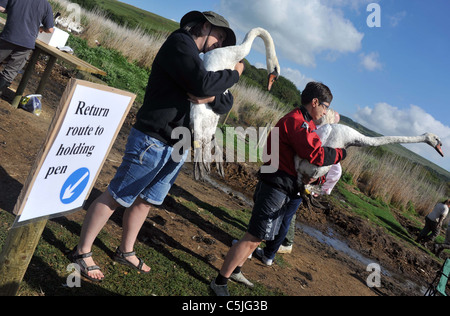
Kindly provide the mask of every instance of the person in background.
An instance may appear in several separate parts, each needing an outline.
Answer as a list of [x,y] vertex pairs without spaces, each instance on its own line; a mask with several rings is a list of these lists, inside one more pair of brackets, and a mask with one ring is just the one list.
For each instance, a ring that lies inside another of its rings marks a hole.
[[448,225],[446,232],[446,237],[444,243],[440,244],[436,243],[434,248],[434,252],[438,258],[440,256],[443,250],[448,249],[450,249],[450,225]]
[[438,203],[430,214],[428,214],[425,220],[426,221],[425,226],[417,238],[416,242],[420,243],[421,242],[425,242],[434,241],[439,234],[440,230],[442,227],[444,221],[449,213],[450,199],[448,199],[442,203]]
[[35,48],[35,42],[40,32],[53,33],[54,29],[53,12],[51,6],[47,0],[0,0],[0,12],[8,14],[6,24],[0,36],[0,64],[6,60],[4,68],[0,73],[0,95],[5,88],[9,87],[21,69],[23,69],[31,53]]
[[[92,246],[97,236],[115,210],[120,206],[126,207],[123,219],[123,232],[122,241],[116,251],[114,259],[118,262],[145,273],[150,272],[150,268],[134,253],[134,247],[138,234],[148,215],[151,205],[161,205],[167,195],[187,157],[188,149],[181,153],[175,152],[174,146],[181,140],[172,138],[172,131],[179,127],[189,128],[191,102],[195,104],[208,103],[217,114],[226,114],[233,106],[233,95],[225,92],[238,82],[244,68],[243,62],[238,63],[235,68],[214,72],[207,72],[199,55],[217,48],[236,45],[236,38],[227,21],[217,13],[193,11],[186,14],[180,22],[180,29],[171,34],[161,48],[154,60],[143,105],[137,113],[136,122],[130,133],[122,163],[119,167],[115,176],[104,193],[94,201],[88,210],[83,225],[79,242],[70,255],[71,259],[80,266],[82,275],[93,281],[104,280],[104,275],[92,258]],[[180,158],[174,159],[172,154]]]

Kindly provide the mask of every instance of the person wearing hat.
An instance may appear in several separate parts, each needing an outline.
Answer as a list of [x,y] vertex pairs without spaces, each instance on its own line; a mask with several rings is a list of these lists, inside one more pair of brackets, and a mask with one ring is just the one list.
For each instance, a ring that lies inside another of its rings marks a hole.
[[182,18],[179,29],[170,35],[160,49],[153,63],[143,104],[137,114],[136,121],[129,135],[122,163],[107,190],[92,203],[88,209],[82,229],[79,243],[70,254],[71,259],[80,266],[81,274],[92,281],[100,281],[104,279],[104,275],[92,258],[92,246],[95,239],[114,211],[120,206],[126,208],[123,218],[123,229],[122,242],[116,251],[114,259],[118,262],[145,273],[150,272],[150,268],[134,253],[134,245],[138,234],[147,217],[151,205],[161,205],[178,175],[181,168],[187,157],[188,151],[173,154],[175,144],[181,140],[172,138],[172,132],[178,127],[189,128],[191,102],[195,104],[208,103],[217,114],[225,114],[232,108],[233,96],[226,91],[237,83],[244,69],[243,63],[238,63],[234,70],[226,70],[215,72],[207,72],[199,55],[218,48],[236,44],[236,38],[227,21],[217,13],[193,11],[188,13]]
[[[181,28],[189,32],[196,37],[200,44],[199,49],[201,52],[205,53],[217,47],[215,44],[207,45],[209,40],[213,40],[210,36],[214,36],[213,31],[225,32],[225,36],[221,39],[223,40],[221,47],[233,46],[236,45],[236,37],[234,31],[230,28],[226,19],[217,13],[210,11],[203,12],[195,11],[191,11],[183,17],[180,23]],[[207,36],[203,38],[203,44],[199,38],[203,36],[201,32],[199,32],[204,26],[206,29]]]

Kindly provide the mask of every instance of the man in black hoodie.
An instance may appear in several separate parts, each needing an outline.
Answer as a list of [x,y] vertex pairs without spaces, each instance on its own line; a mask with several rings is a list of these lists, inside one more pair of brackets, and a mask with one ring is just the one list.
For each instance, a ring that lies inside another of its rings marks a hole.
[[132,251],[138,234],[148,214],[151,204],[161,205],[165,198],[187,156],[188,151],[184,152],[181,161],[172,160],[173,145],[180,140],[173,140],[171,136],[173,130],[178,127],[189,127],[190,111],[190,103],[208,103],[216,113],[225,114],[232,108],[233,96],[225,91],[237,83],[244,69],[243,63],[238,63],[234,69],[215,72],[207,72],[199,56],[201,52],[205,53],[213,49],[237,44],[236,38],[227,21],[217,13],[192,11],[185,15],[180,22],[180,29],[171,34],[161,48],[154,60],[143,105],[137,115],[137,120],[129,136],[122,164],[118,169],[116,175],[105,192],[89,207],[82,230],[79,243],[71,255],[74,262],[80,265],[82,275],[93,281],[100,281],[105,277],[93,260],[91,249],[96,237],[116,208],[120,206],[126,207],[123,220],[123,236],[122,241],[115,254],[115,260],[138,270],[143,273],[148,273],[151,269]]

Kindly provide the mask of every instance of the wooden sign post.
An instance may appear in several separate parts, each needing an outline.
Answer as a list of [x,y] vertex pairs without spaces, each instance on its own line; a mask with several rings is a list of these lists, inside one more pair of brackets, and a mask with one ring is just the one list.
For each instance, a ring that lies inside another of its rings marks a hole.
[[38,222],[33,223],[10,230],[0,255],[0,296],[13,296],[17,294],[21,282],[25,274],[36,248],[48,220],[43,220]]
[[79,80],[71,79],[58,107],[47,137],[16,204],[14,212],[17,216],[12,228],[9,233],[0,255],[0,295],[15,295],[26,271],[46,224],[47,220],[71,212],[81,210],[92,189],[110,150],[136,97],[134,94],[104,86]]

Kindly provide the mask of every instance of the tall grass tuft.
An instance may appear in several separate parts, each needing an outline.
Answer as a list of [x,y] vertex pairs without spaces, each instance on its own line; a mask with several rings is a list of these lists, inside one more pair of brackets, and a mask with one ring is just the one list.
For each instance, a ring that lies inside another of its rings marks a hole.
[[[157,53],[169,34],[158,33],[150,35],[143,30],[139,28],[130,29],[125,26],[121,26],[107,18],[106,14],[98,10],[94,11],[87,11],[81,8],[80,12],[82,16],[78,17],[84,29],[81,37],[87,40],[90,45],[93,46],[98,44],[104,47],[116,50],[122,53],[128,59],[132,62],[136,62],[141,67],[150,69],[154,59]],[[67,11],[71,2],[64,0],[50,0],[55,11],[59,11],[62,15],[68,17],[74,13]]]
[[354,182],[368,195],[375,198],[379,198],[388,203],[407,210],[412,204],[417,212],[422,215],[426,215],[432,210],[434,206],[445,194],[445,185],[433,182],[427,169],[422,166],[413,163],[395,155],[385,153],[384,155],[380,156],[375,155],[372,151],[366,149],[352,148],[348,150],[349,156],[342,163],[344,170],[352,176]]
[[237,123],[245,126],[262,127],[269,125],[273,126],[287,112],[281,103],[273,98],[269,93],[243,82],[238,82],[231,90],[234,98],[234,102],[232,110],[233,116]]

